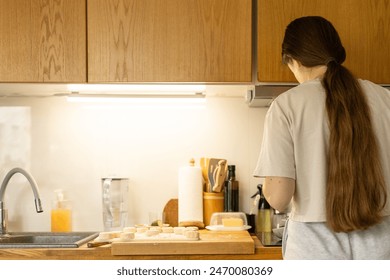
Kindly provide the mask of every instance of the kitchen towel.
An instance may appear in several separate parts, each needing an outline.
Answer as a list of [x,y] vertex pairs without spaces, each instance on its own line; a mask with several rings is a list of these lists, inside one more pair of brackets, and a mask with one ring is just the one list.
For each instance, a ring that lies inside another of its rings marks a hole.
[[179,226],[196,226],[200,228],[204,228],[203,219],[203,201],[202,178],[202,172],[200,167],[193,166],[194,162],[190,161],[190,166],[184,166],[179,168],[178,181],[178,216]]

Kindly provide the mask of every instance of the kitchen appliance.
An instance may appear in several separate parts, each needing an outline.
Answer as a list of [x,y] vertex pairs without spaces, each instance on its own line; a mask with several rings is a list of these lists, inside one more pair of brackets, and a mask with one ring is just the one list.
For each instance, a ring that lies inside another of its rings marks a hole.
[[279,95],[293,87],[292,85],[262,85],[260,86],[255,86],[249,89],[248,89],[247,93],[245,97],[245,100],[249,107],[269,107],[274,99]]

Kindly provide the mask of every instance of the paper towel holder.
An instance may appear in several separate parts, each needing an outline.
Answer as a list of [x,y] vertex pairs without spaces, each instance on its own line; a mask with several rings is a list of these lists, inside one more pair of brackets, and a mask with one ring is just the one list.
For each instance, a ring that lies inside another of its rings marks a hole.
[[[180,221],[180,215],[179,216],[178,226],[183,227],[192,227],[205,228],[205,226],[203,220],[198,219],[196,220],[190,219],[182,221]],[[194,158],[189,159],[189,163],[188,167],[195,167],[195,162]],[[179,207],[178,208],[179,215],[180,213],[180,194],[179,197],[178,201]],[[198,186],[201,188],[199,190],[201,195],[202,191],[202,185]],[[201,200],[203,203],[202,199],[202,195],[201,198]],[[203,217],[203,212],[202,214],[202,219]],[[200,176],[202,177],[201,173]]]

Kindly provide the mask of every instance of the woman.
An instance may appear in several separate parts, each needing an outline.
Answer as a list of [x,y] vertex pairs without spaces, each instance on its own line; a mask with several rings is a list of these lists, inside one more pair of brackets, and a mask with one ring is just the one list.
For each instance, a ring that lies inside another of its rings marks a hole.
[[283,259],[390,259],[390,205],[387,199],[390,187],[390,92],[383,88],[368,81],[358,80],[342,65],[346,55],[337,32],[330,22],[321,17],[310,16],[296,19],[287,26],[282,46],[282,57],[300,84],[276,98],[267,112],[261,150],[254,176],[265,177],[263,190],[266,198],[273,208],[284,211],[293,200],[290,218],[286,226],[283,241]]

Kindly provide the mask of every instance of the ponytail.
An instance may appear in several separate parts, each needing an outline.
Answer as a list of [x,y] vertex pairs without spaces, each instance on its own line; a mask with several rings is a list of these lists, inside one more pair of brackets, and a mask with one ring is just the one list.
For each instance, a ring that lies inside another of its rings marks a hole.
[[365,229],[381,221],[381,212],[386,203],[386,194],[385,183],[379,153],[379,149],[371,121],[370,112],[365,96],[358,82],[346,68],[332,60],[328,64],[328,68],[322,81],[326,94],[326,109],[328,114],[330,131],[328,159],[328,173],[326,193],[326,205],[327,223],[335,232],[346,232]]

